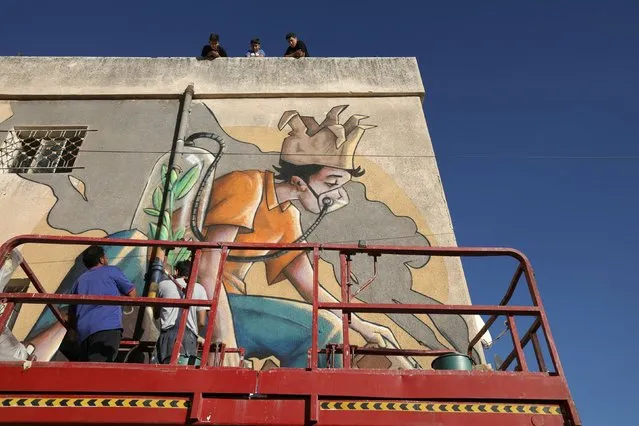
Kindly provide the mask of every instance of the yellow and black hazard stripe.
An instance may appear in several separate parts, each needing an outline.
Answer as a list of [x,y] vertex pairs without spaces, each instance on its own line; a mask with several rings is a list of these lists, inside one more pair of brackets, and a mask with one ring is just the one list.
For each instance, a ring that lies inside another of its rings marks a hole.
[[9,407],[49,408],[58,407],[93,408],[157,408],[180,409],[185,409],[189,407],[189,400],[165,399],[123,398],[0,398],[0,408]]
[[563,414],[559,405],[502,404],[482,403],[439,403],[435,402],[375,401],[322,401],[319,407],[323,410],[375,411],[394,411],[417,412],[448,413],[480,413],[523,414],[559,415]]

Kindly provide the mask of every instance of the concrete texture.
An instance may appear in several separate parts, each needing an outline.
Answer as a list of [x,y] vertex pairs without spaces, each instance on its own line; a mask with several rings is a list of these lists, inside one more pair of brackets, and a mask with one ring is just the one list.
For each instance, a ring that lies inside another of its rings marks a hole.
[[423,96],[424,90],[415,58],[265,58],[257,60],[250,58],[221,58],[211,61],[192,58],[135,58],[49,57],[0,57],[0,98],[15,99],[34,97],[72,97],[76,96],[107,97],[122,95],[129,97],[178,97],[189,83],[195,83],[197,98],[231,97],[338,96]]

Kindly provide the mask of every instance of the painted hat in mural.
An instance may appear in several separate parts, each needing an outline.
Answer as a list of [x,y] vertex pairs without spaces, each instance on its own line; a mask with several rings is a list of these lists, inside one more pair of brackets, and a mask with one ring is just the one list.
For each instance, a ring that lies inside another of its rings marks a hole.
[[344,124],[340,124],[339,116],[349,105],[341,105],[331,109],[322,123],[318,124],[314,117],[302,116],[294,110],[284,112],[277,127],[281,130],[288,124],[292,130],[284,140],[281,151],[281,160],[297,165],[305,165],[316,164],[348,170],[355,168],[354,161],[354,156],[357,146],[365,131],[377,127],[373,125],[359,124],[369,116],[354,114]]

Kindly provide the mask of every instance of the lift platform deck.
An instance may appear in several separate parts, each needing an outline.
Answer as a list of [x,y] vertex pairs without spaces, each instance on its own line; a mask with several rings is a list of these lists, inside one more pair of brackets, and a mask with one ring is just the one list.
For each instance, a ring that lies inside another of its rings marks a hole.
[[[28,361],[0,363],[0,424],[196,425],[201,424],[230,425],[493,425],[577,426],[581,425],[559,358],[529,260],[514,249],[302,244],[253,244],[158,241],[24,235],[13,238],[0,247],[0,267],[14,249],[25,244],[55,244],[165,247],[186,247],[191,251],[193,267],[185,299],[169,299],[47,294],[25,258],[20,265],[38,293],[0,293],[4,308],[0,314],[0,330],[4,328],[16,304],[46,304],[64,325],[65,319],[56,306],[60,304],[107,304],[127,306],[209,306],[209,322],[201,355],[202,365],[179,365],[177,344],[169,365],[146,364],[50,362]],[[307,251],[311,257],[314,271],[314,295],[312,303],[312,341],[307,368],[276,368],[261,372],[246,368],[222,366],[221,359],[230,352],[242,352],[242,348],[227,348],[212,341],[214,321],[221,291],[224,262],[231,249],[289,250]],[[436,356],[449,351],[421,349],[359,348],[349,343],[349,314],[358,312],[483,315],[488,317],[484,326],[469,342],[468,355],[499,317],[505,317],[514,349],[494,371],[394,370],[355,369],[351,362],[355,354],[403,356]],[[455,257],[510,257],[517,261],[517,266],[505,296],[498,305],[438,305],[365,304],[352,302],[349,280],[350,258],[361,254],[374,256],[403,254]],[[341,300],[338,304],[318,301],[320,251],[338,251],[340,256]],[[220,249],[222,258],[212,299],[205,301],[191,299],[202,249]],[[344,337],[341,344],[318,348],[318,314],[325,309],[342,311]],[[514,306],[509,303],[521,278],[526,282],[532,301],[531,305]],[[318,368],[319,356],[326,356],[329,361],[341,356],[342,367]],[[532,325],[520,336],[514,320],[521,315],[532,319]],[[530,367],[524,350],[531,344],[537,368]],[[183,315],[179,324],[178,342],[184,332],[187,318]]]

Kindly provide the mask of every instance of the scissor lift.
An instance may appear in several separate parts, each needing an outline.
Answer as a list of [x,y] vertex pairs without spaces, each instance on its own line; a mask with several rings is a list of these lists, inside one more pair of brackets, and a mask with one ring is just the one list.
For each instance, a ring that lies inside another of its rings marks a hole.
[[[522,253],[512,249],[303,244],[255,244],[180,242],[26,235],[13,238],[0,247],[0,267],[15,248],[25,244],[185,247],[191,251],[193,267],[185,299],[169,299],[47,294],[25,259],[20,265],[38,293],[0,293],[4,308],[0,316],[0,331],[4,328],[16,304],[46,304],[63,325],[67,323],[55,304],[106,304],[136,306],[210,306],[209,320],[202,352],[202,366],[178,365],[179,345],[175,345],[170,365],[146,364],[50,362],[29,361],[0,363],[0,424],[125,424],[332,425],[528,425],[581,425],[555,346],[529,261]],[[221,278],[226,257],[233,249],[300,250],[311,252],[314,273],[314,296],[312,306],[312,342],[307,369],[275,368],[267,371],[221,366],[221,360],[227,352],[243,352],[241,348],[225,348],[211,341],[222,283]],[[468,355],[499,316],[505,316],[514,348],[495,371],[379,370],[352,368],[353,355],[437,356],[450,351],[417,349],[357,348],[349,343],[349,315],[356,312],[435,314],[490,315],[484,326],[469,342]],[[496,306],[371,304],[352,303],[349,279],[350,263],[353,256],[363,254],[374,256],[402,254],[456,257],[512,257],[518,264],[504,299]],[[341,268],[341,303],[324,303],[318,301],[320,251],[339,251]],[[212,301],[191,300],[202,249],[220,249],[222,258]],[[319,310],[342,310],[343,343],[325,348],[318,348],[318,320]],[[526,281],[532,301],[531,306],[510,306],[509,302],[522,276]],[[342,357],[341,368],[318,368],[319,356]],[[520,337],[515,322],[517,316],[534,318],[531,327]],[[532,344],[538,369],[530,369],[523,350],[528,344]],[[187,322],[184,314],[179,325],[177,341],[181,341]],[[548,369],[539,334],[540,329],[547,345]],[[124,342],[134,346],[145,342]]]

